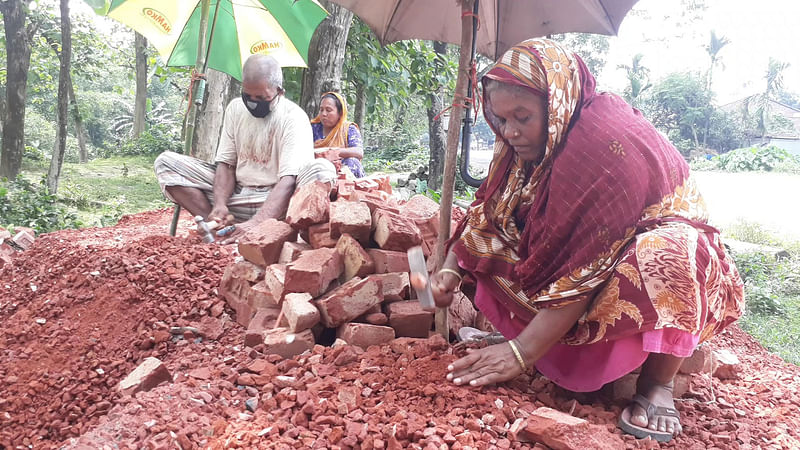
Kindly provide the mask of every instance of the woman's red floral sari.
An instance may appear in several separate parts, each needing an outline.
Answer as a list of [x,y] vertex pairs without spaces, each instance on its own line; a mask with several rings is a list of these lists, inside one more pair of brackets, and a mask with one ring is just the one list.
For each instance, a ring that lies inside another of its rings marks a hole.
[[595,93],[595,80],[580,59],[547,39],[527,40],[507,51],[485,78],[528,87],[547,97],[549,135],[542,163],[529,168],[497,132],[496,120],[491,111],[491,99],[484,95],[485,115],[498,136],[488,176],[451,243],[462,267],[474,275],[497,304],[495,317],[489,317],[503,332],[516,334],[542,308],[559,307],[588,297],[591,301],[588,310],[562,342],[577,345],[617,339],[642,332],[671,328],[707,339],[737,319],[744,309],[743,284],[735,267],[723,248],[717,230],[707,225],[706,209],[681,155],[641,114],[615,95]]

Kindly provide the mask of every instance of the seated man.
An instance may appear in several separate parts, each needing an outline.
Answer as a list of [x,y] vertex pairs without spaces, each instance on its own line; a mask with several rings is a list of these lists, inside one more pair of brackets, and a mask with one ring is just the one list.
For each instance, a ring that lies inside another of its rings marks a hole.
[[231,213],[238,222],[234,232],[222,243],[229,243],[267,218],[279,219],[284,216],[295,187],[317,180],[331,181],[337,176],[333,164],[327,160],[314,158],[311,127],[303,110],[283,95],[281,68],[274,58],[263,55],[253,55],[248,58],[243,67],[242,98],[231,101],[226,109],[223,127],[215,160],[217,166],[188,156],[166,151],[155,160],[155,171],[164,195],[194,215],[223,224]]
[[353,122],[347,121],[347,105],[342,95],[334,92],[326,92],[321,98],[319,114],[311,120],[315,150],[318,158],[325,158],[337,164],[347,166],[354,176],[359,178],[366,176],[361,161],[363,157],[362,138],[358,126]]

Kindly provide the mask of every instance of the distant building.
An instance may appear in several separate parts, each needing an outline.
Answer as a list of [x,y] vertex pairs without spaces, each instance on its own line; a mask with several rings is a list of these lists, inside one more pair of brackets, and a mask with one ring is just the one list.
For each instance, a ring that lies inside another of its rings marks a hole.
[[[800,110],[773,100],[769,100],[769,113],[772,119],[769,125],[765,136],[751,136],[746,144],[750,146],[759,145],[768,146],[772,145],[786,150],[796,156],[800,157]],[[758,108],[757,101],[759,96],[753,95],[719,107],[724,111],[734,116],[742,125],[744,129],[748,128],[744,122],[754,116]]]

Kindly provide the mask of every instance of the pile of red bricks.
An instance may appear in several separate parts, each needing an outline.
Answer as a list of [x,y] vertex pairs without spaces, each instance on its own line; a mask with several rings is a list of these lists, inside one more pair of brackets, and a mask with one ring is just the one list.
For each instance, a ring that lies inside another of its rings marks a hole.
[[[433,312],[423,310],[409,286],[409,269],[406,252],[410,247],[420,245],[428,258],[435,248],[439,225],[439,204],[421,194],[401,204],[391,194],[391,186],[386,178],[353,180],[339,179],[333,189],[329,183],[316,182],[299,188],[290,201],[285,221],[268,220],[249,232],[240,240],[238,250],[245,260],[228,266],[222,279],[220,291],[235,312],[237,322],[246,327],[245,344],[267,353],[289,357],[311,349],[317,343],[338,339],[365,349],[371,345],[386,343],[398,337],[429,337],[434,319]],[[462,316],[465,304],[456,309]]]
[[33,243],[35,239],[35,230],[25,227],[15,227],[16,234],[12,235],[8,230],[0,227],[0,268],[7,264],[10,264],[14,255],[19,251],[27,250]]

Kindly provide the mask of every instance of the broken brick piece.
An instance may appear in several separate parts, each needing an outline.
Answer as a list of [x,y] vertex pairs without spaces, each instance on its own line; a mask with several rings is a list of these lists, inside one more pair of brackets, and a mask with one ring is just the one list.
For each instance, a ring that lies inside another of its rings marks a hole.
[[337,337],[352,345],[357,346],[365,350],[372,345],[379,345],[387,343],[391,341],[395,338],[395,331],[391,327],[368,324],[360,323],[346,323],[337,330]]
[[282,307],[282,314],[288,324],[288,329],[294,333],[311,328],[320,321],[320,314],[317,308],[310,302],[313,300],[312,296],[306,293],[291,293],[286,295]]
[[380,248],[385,250],[404,251],[422,242],[420,231],[412,220],[395,213],[380,209],[375,212],[373,219],[375,228],[373,238]]
[[374,262],[375,273],[380,274],[392,272],[410,272],[407,254],[403,252],[375,249],[368,249],[367,252]]
[[265,347],[264,354],[277,354],[284,358],[291,358],[313,348],[315,344],[313,333],[309,330],[305,330],[295,334],[286,328],[278,328],[264,333],[263,338],[263,343]]
[[684,359],[679,369],[679,372],[684,374],[705,373],[711,373],[712,369],[712,350],[706,345],[699,345],[694,351],[692,355]]
[[278,263],[287,264],[296,260],[300,253],[304,251],[309,250],[313,247],[306,243],[292,242],[286,242],[283,246],[280,254],[278,259]]
[[367,178],[362,178],[355,180],[354,185],[355,185],[355,189],[369,192],[378,190],[380,186],[378,183],[371,179]]
[[358,317],[374,306],[382,302],[382,291],[381,280],[370,276],[363,279],[356,277],[316,301],[316,305],[320,311],[322,322],[326,327],[332,328],[337,327]]
[[172,378],[167,368],[158,358],[152,357],[146,357],[143,362],[119,383],[119,391],[124,395],[131,395],[141,391],[147,391],[157,386],[163,382],[169,382]]
[[18,226],[17,232],[12,239],[13,242],[20,247],[23,251],[26,250],[32,246],[35,240],[35,235],[32,230],[26,229],[21,229]]
[[611,448],[622,448],[626,445],[620,436],[611,432],[604,426],[592,424],[583,419],[575,417],[563,412],[546,407],[540,407],[524,420],[520,427],[514,428],[522,428],[516,433],[517,439],[522,442],[537,442],[542,443],[552,448],[565,449]]
[[374,264],[371,258],[358,241],[348,234],[344,233],[339,239],[336,245],[336,249],[342,257],[344,268],[342,281],[347,281],[356,276],[363,277],[374,273]]
[[330,204],[330,230],[331,238],[336,239],[345,233],[349,234],[359,242],[365,245],[369,241],[372,223],[371,212],[366,204],[359,202],[352,202],[343,201]]
[[263,222],[244,234],[240,240],[238,247],[239,252],[246,260],[263,267],[273,264],[277,261],[284,243],[288,241],[294,241],[297,237],[297,232],[284,222],[274,219],[268,219]]
[[300,186],[290,200],[287,211],[286,217],[286,221],[290,226],[296,230],[306,229],[311,226],[317,224],[327,222],[329,217],[330,193],[331,187],[329,183],[318,181]]
[[384,302],[390,302],[408,300],[409,298],[410,285],[408,272],[390,272],[392,273],[378,274],[374,276],[382,280],[382,285]]
[[726,349],[718,349],[713,352],[713,364],[712,368],[714,376],[721,379],[732,379],[737,378],[741,370],[739,358],[732,352]]
[[248,332],[263,332],[274,328],[279,325],[283,325],[283,319],[281,324],[277,324],[277,320],[280,314],[280,308],[276,307],[268,307],[266,308],[259,308],[254,311],[254,315],[247,327]]
[[411,197],[407,202],[400,206],[400,212],[403,216],[415,219],[430,220],[435,218],[438,226],[438,221],[440,209],[440,205],[430,198],[422,194],[418,194]]
[[475,327],[477,320],[477,312],[470,299],[460,291],[456,291],[453,297],[453,301],[447,309],[449,331],[452,336],[457,336],[459,330],[463,327]]
[[399,208],[396,200],[390,195],[381,191],[375,191],[369,192],[357,191],[353,198],[366,204],[370,209],[373,214],[378,210],[381,209],[397,213],[399,213]]
[[252,317],[253,311],[249,303],[252,287],[264,274],[264,270],[252,263],[246,261],[242,261],[227,266],[223,275],[220,285],[220,293],[226,300],[229,306],[236,311],[236,316],[237,322],[246,327]]
[[279,305],[285,294],[285,283],[286,265],[278,263],[269,266],[265,269],[263,278],[265,287],[266,287],[275,301],[276,305]]
[[342,273],[343,267],[341,255],[333,248],[320,248],[303,252],[297,260],[287,266],[286,271],[284,288],[286,293],[295,292],[304,292],[316,297],[324,293],[332,281]]
[[376,325],[388,325],[388,317],[384,313],[380,312],[375,313],[369,313],[364,316],[364,321],[369,324]]
[[395,330],[397,337],[408,337],[427,338],[433,322],[433,312],[423,310],[419,302],[415,300],[390,303],[385,306],[386,313],[389,319],[389,325]]
[[276,307],[280,304],[280,298],[275,296],[270,288],[266,283],[265,280],[262,280],[252,286],[246,297],[247,303],[254,309]]
[[347,200],[354,201],[357,200],[353,198],[355,190],[355,183],[350,180],[337,180],[337,199],[342,199]]
[[308,241],[313,249],[324,248],[331,248],[335,247],[337,240],[331,237],[330,228],[330,224],[326,222],[326,223],[319,224],[309,227],[308,232]]

